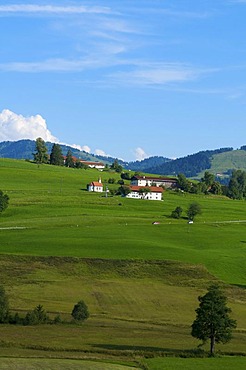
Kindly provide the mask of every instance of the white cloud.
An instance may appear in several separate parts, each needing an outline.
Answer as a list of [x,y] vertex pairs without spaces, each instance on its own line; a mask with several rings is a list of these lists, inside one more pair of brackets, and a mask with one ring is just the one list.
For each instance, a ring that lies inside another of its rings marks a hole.
[[77,149],[81,151],[86,151],[84,152],[90,153],[91,151],[90,147],[86,145],[82,146],[81,146],[77,144],[65,144],[72,147],[73,148]]
[[136,160],[140,160],[140,161],[144,159],[149,157],[141,147],[139,147],[134,150]]
[[17,114],[5,108],[0,114],[0,141],[15,141],[23,139],[27,139],[36,140],[36,138],[41,137],[45,141],[58,142],[59,140],[54,136],[51,133],[48,129],[45,119],[40,115],[26,117]]
[[111,155],[106,154],[105,151],[104,151],[100,149],[96,149],[95,152],[96,155],[103,156],[107,157]]
[[63,14],[81,14],[85,13],[104,14],[110,14],[111,12],[110,8],[106,7],[94,6],[90,7],[86,6],[64,6],[42,5],[36,5],[30,4],[26,5],[24,4],[16,5],[0,5],[0,13],[28,13]]
[[88,153],[92,152],[91,151],[90,147],[86,145],[85,145],[81,147],[82,151],[84,151]]

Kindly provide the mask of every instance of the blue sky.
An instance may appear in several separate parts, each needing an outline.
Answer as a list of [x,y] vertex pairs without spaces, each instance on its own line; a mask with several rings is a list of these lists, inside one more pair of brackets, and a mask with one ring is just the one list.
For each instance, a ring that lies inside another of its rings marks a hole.
[[26,1],[0,1],[0,141],[42,137],[47,140],[76,145],[92,153],[104,154],[130,161],[156,155],[177,158],[203,150],[230,146],[237,148],[246,144],[246,0],[167,0],[83,1],[32,0]]

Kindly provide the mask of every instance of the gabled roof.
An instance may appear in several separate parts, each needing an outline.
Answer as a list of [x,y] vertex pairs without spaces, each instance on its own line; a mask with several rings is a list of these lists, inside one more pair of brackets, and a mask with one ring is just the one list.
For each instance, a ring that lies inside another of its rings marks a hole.
[[88,185],[91,186],[103,187],[103,184],[99,182],[92,182]]
[[165,190],[161,187],[151,186],[138,186],[130,185],[130,187],[131,191],[135,191],[138,192],[142,189],[149,189],[151,193],[152,192],[162,193]]

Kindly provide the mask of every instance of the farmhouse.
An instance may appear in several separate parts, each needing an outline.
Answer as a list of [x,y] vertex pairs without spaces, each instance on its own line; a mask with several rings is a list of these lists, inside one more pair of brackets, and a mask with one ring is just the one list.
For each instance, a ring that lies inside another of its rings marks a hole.
[[131,180],[131,185],[136,186],[152,186],[158,187],[162,186],[166,188],[175,188],[177,185],[177,180],[176,178],[160,177],[140,176],[133,176]]
[[88,167],[93,168],[100,169],[104,169],[105,167],[105,165],[101,162],[96,162],[88,161],[80,160],[81,163],[88,166]]
[[142,199],[151,200],[162,200],[162,194],[164,190],[162,187],[154,186],[142,186],[130,185],[130,193],[125,196],[128,198]]
[[98,182],[94,182],[96,181],[90,183],[90,184],[87,185],[87,190],[91,192],[103,192],[103,184],[101,183],[101,179],[99,179]]

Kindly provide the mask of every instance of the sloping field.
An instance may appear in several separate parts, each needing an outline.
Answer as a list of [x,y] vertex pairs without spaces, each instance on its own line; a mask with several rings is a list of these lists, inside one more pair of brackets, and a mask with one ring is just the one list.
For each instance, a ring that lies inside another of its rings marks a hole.
[[[12,312],[25,313],[41,303],[51,316],[59,313],[67,324],[32,327],[1,325],[2,340],[0,344],[2,356],[41,356],[74,358],[123,359],[137,363],[143,354],[150,356],[183,354],[189,356],[198,343],[190,334],[190,326],[194,319],[198,295],[203,294],[212,280],[224,283],[230,306],[238,323],[232,342],[224,346],[217,346],[219,350],[236,353],[245,353],[246,329],[246,233],[245,201],[233,201],[222,197],[186,195],[166,191],[162,202],[136,200],[87,193],[86,184],[101,177],[104,184],[110,178],[120,179],[119,174],[89,170],[76,170],[46,165],[38,166],[28,162],[0,159],[0,189],[8,193],[10,200],[9,208],[0,216],[0,278],[9,296]],[[73,306],[79,299],[84,299],[88,305],[91,315],[89,320],[80,326],[69,323]],[[186,222],[185,211],[192,201],[196,201],[201,205],[203,212],[191,226]],[[176,220],[170,218],[170,214],[178,205],[184,209],[184,218]],[[106,184],[110,188],[118,188],[118,184]],[[158,221],[159,225],[153,225],[153,221]]]
[[[1,242],[0,253],[29,255],[85,257],[92,258],[177,260],[189,263],[202,264],[213,274],[227,283],[246,285],[246,240],[245,235],[246,225],[245,202],[210,196],[184,195],[165,191],[163,202],[124,199],[118,196],[108,197],[104,194],[88,193],[85,189],[87,183],[100,177],[104,181],[115,176],[116,181],[120,178],[118,174],[93,170],[76,170],[47,165],[39,166],[26,162],[0,159],[0,189],[8,193],[10,198],[10,205],[6,212],[1,216],[0,231]],[[203,211],[194,224],[189,226],[186,219],[174,220],[170,218],[171,211],[180,205],[185,210],[192,201],[199,202]],[[159,221],[160,225],[153,225],[153,221]],[[107,183],[108,187],[119,187]]]

